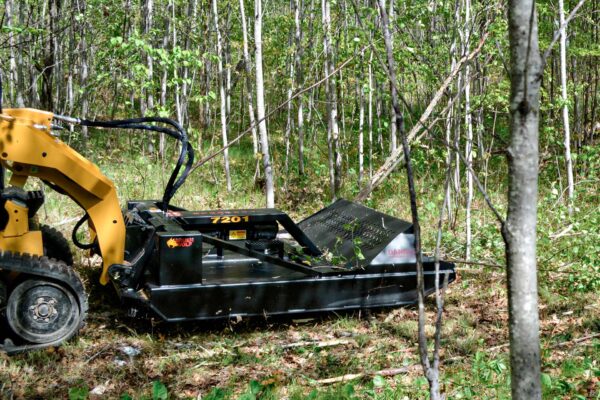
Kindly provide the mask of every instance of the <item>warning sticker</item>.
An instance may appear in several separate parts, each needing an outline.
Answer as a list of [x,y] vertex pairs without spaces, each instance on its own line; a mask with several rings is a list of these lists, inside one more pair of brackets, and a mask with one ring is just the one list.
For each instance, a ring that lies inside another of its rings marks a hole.
[[192,237],[171,237],[166,243],[169,248],[186,247],[191,247],[194,242],[194,238]]
[[246,234],[246,230],[230,230],[229,233],[229,240],[245,240],[247,236]]

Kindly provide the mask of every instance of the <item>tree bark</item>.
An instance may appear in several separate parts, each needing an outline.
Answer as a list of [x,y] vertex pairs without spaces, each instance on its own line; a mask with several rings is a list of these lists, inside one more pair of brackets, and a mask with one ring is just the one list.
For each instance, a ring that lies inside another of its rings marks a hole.
[[[471,208],[473,196],[473,178],[470,172],[472,166],[473,138],[473,132],[471,108],[471,86],[470,65],[467,63],[464,70],[465,100],[465,126],[466,130],[465,157],[467,162],[466,171],[467,190],[466,205],[466,235],[465,260],[470,260],[472,235],[471,230]],[[463,56],[469,52],[470,40],[470,33],[472,28],[471,13],[471,0],[465,0],[465,16],[463,36]]]
[[[303,83],[303,73],[302,58],[303,54],[302,41],[302,30],[301,21],[303,16],[302,11],[303,4],[302,0],[294,0],[295,38],[295,49],[296,83],[296,87],[302,87]],[[303,96],[300,96],[297,101],[297,118],[298,144],[298,171],[299,175],[304,175],[304,101]]]
[[[248,33],[244,3],[244,0],[239,0],[243,40],[243,53],[245,73],[246,96],[248,107],[249,120],[252,134],[253,150],[253,154],[257,157],[259,149],[255,113],[253,104],[254,102],[252,95],[252,84],[250,76],[251,72],[251,62],[249,53],[248,38]],[[257,162],[256,168],[258,171],[258,158],[256,158]]]
[[538,137],[539,93],[542,69],[538,45],[537,19],[534,0],[510,0],[508,14],[509,30],[509,40],[511,51],[511,96],[510,101],[511,123],[511,138],[507,153],[509,168],[509,184],[507,220],[502,229],[503,236],[506,246],[507,271],[508,279],[510,352],[512,397],[517,400],[541,399],[539,327],[536,261],[536,229],[538,169]]
[[255,23],[254,27],[255,43],[256,82],[257,118],[259,122],[259,130],[261,146],[262,158],[265,176],[265,181],[266,203],[267,208],[274,208],[274,181],[272,168],[269,151],[269,143],[266,123],[265,118],[264,85],[262,57],[262,0],[255,0]]
[[[141,104],[141,109],[142,115],[145,115],[148,110],[152,111],[154,107],[154,102],[152,85],[153,77],[153,58],[151,54],[147,52],[145,55],[146,56],[147,72],[147,84],[149,87],[144,88],[144,95]],[[143,10],[143,34],[150,45],[151,43],[150,32],[152,29],[154,0],[145,0]]]
[[[570,139],[570,129],[568,103],[567,80],[566,63],[567,65],[566,55],[567,45],[566,40],[567,34],[566,27],[561,30],[560,41],[560,65],[561,87],[561,91],[563,103],[562,110],[564,133],[564,150],[567,176],[568,208],[569,214],[572,215],[573,211],[574,188],[573,173],[573,168],[571,156]],[[559,14],[560,26],[562,26],[565,22],[564,0],[558,0],[559,8]]]
[[214,17],[214,26],[217,38],[216,44],[217,48],[217,55],[218,75],[220,98],[220,116],[222,139],[225,149],[223,153],[224,159],[224,166],[226,177],[226,183],[227,191],[232,191],[230,172],[230,167],[228,153],[227,117],[226,92],[225,86],[226,84],[225,79],[226,79],[223,66],[223,57],[222,40],[220,30],[219,31],[217,0],[212,0],[212,9]]
[[342,161],[339,149],[339,135],[337,93],[337,85],[335,77],[333,77],[334,69],[333,51],[332,46],[330,5],[329,0],[322,0],[322,17],[324,29],[324,46],[325,60],[324,64],[325,70],[325,74],[329,77],[326,81],[325,85],[326,89],[327,105],[328,139],[329,167],[331,197],[335,200],[339,189],[341,185],[341,165]]

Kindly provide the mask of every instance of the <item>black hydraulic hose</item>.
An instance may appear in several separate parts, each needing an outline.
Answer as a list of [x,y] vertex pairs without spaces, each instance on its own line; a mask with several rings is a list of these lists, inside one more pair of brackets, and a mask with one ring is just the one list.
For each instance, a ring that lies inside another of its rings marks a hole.
[[[180,141],[181,143],[181,150],[175,167],[165,188],[162,201],[162,205],[163,211],[167,212],[170,201],[178,189],[182,186],[190,172],[194,161],[194,154],[193,149],[188,140],[187,134],[180,124],[173,120],[167,118],[155,117],[144,117],[140,118],[119,120],[107,121],[98,121],[82,120],[78,122],[82,125],[91,127],[146,130],[148,131],[164,133]],[[172,126],[175,130],[153,125],[146,125],[147,122],[154,123],[163,123]],[[182,174],[178,175],[187,156],[187,161]]]
[[75,245],[79,248],[85,250],[87,250],[92,249],[96,247],[96,242],[94,242],[86,244],[82,243],[77,239],[76,235],[81,225],[89,219],[89,215],[86,213],[76,224],[72,232],[72,240]]

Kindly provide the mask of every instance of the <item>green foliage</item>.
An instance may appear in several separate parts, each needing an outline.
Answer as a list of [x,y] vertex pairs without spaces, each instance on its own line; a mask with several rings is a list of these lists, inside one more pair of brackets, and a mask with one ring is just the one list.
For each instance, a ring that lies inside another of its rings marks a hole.
[[85,386],[79,386],[71,388],[70,388],[68,392],[68,396],[69,400],[86,400],[88,397],[89,393],[89,389]]
[[168,392],[166,386],[162,383],[159,381],[155,381],[153,382],[152,393],[152,400],[167,400],[168,396]]

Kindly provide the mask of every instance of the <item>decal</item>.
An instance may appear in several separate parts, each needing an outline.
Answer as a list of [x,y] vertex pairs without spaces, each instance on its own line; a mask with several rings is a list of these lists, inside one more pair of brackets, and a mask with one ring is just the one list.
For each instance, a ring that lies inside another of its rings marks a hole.
[[246,230],[230,230],[229,233],[229,240],[245,240],[247,237]]
[[243,222],[241,221],[248,222],[249,220],[249,216],[224,216],[222,217],[211,217],[212,222],[213,224],[224,223],[224,224],[229,223],[238,223]]
[[172,238],[168,239],[166,243],[169,248],[186,247],[191,247],[194,242],[194,237],[170,237]]
[[389,265],[411,263],[416,263],[416,258],[414,240],[414,235],[402,233],[395,237],[370,263],[372,265]]

